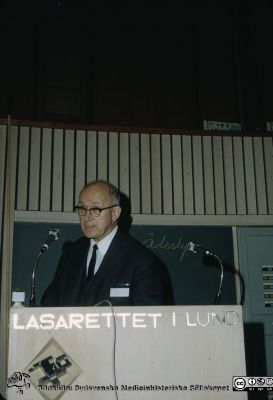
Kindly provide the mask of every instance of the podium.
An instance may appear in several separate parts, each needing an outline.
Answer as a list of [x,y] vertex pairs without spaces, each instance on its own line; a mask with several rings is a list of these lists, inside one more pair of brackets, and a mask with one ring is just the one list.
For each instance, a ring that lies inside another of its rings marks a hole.
[[242,311],[240,306],[150,306],[146,307],[104,307],[56,308],[11,308],[10,315],[9,353],[7,400],[24,399],[31,400],[44,399],[83,400],[115,399],[115,389],[120,400],[133,399],[171,399],[198,399],[207,400],[234,399],[239,400],[248,398],[245,392],[234,392],[232,386],[233,376],[246,376],[243,332]]

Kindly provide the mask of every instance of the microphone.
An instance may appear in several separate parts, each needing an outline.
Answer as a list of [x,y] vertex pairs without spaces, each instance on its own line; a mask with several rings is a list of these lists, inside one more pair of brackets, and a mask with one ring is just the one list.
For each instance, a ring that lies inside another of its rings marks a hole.
[[43,253],[47,251],[49,247],[52,243],[53,242],[59,239],[59,234],[60,230],[59,229],[49,230],[49,235],[45,242],[43,244],[40,250],[41,253]]
[[195,242],[191,241],[193,242],[189,242],[187,246],[187,250],[192,252],[196,254],[198,253],[203,255],[210,256],[216,256],[216,254],[210,250],[205,248],[201,246]]

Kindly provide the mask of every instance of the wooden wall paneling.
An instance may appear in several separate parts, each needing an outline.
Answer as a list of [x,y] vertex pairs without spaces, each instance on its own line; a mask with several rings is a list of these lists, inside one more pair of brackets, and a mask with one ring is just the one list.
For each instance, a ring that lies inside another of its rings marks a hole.
[[222,136],[214,136],[213,139],[213,155],[214,171],[215,195],[216,215],[222,215],[226,213],[225,200],[225,191],[224,178],[223,163],[222,140]]
[[182,161],[181,140],[182,136],[178,135],[171,135],[172,143],[172,150],[173,158],[172,156],[173,184],[173,196],[174,210],[174,214],[183,214],[184,210],[183,189],[183,174]]
[[51,179],[52,161],[51,163],[52,157],[52,130],[48,128],[42,130],[42,143],[41,166],[41,171],[40,194],[40,211],[50,211],[51,201]]
[[234,215],[236,214],[236,207],[235,188],[234,165],[233,157],[233,153],[232,138],[230,137],[223,137],[223,150],[224,172],[225,193],[226,205],[226,213]]
[[210,136],[203,136],[202,140],[203,146],[203,160],[204,178],[204,182],[205,204],[205,214],[211,215],[215,214],[215,203],[214,190],[215,192],[214,183],[213,167],[212,152],[212,142]]
[[140,212],[140,145],[139,147],[140,138],[139,134],[133,132],[130,136],[130,193],[131,209],[132,213],[139,214]]
[[98,179],[105,180],[107,180],[108,162],[108,153],[107,132],[98,132],[98,147],[97,156],[96,154],[97,159],[98,171],[97,170],[98,175]]
[[[19,142],[18,157],[17,192],[17,196],[16,209],[21,210],[27,210],[28,196],[28,186],[29,164],[29,158],[30,136],[30,127],[19,127]],[[17,129],[16,126],[12,128]]]
[[[57,129],[43,128],[17,127],[12,127],[18,142],[18,162],[16,182],[17,186],[16,209],[20,210],[63,211],[71,211],[80,190],[86,181],[97,179],[109,179],[131,198],[132,213],[142,214],[208,214],[223,214],[232,215],[236,214],[264,215],[273,213],[273,184],[272,137],[235,137],[174,135],[154,133],[150,135],[146,133],[89,132]],[[1,148],[2,166],[4,154],[3,144]],[[5,127],[2,125],[2,142]],[[0,179],[4,180],[3,173]]]
[[1,326],[0,349],[0,356],[2,367],[0,375],[0,393],[5,394],[6,390],[6,372],[4,367],[2,366],[6,365],[7,357],[7,329],[2,326],[5,322],[6,318],[5,313],[5,308],[7,308],[2,305],[1,307],[4,285],[2,272],[5,267],[2,266],[3,259],[2,258],[3,248],[2,250],[3,237],[3,233],[4,229],[3,224],[5,216],[5,212],[4,208],[5,202],[5,183],[7,172],[6,158],[7,156],[7,141],[8,129],[7,125],[0,125],[0,211],[0,253],[1,277],[0,281],[1,287],[0,318]]
[[78,199],[79,194],[81,190],[84,186],[86,182],[86,132],[81,130],[77,130],[75,140],[76,151],[75,158],[75,192],[77,195],[76,199]]
[[74,187],[75,165],[74,155],[75,139],[75,131],[71,130],[66,130],[64,134],[64,172],[63,177],[64,175],[63,190],[63,211],[68,212],[72,211],[74,206],[77,202],[77,198],[74,198]]
[[63,201],[63,149],[64,131],[61,129],[54,129],[53,134],[53,147],[52,151],[53,159],[53,166],[51,194],[52,203],[51,206],[52,211],[62,211]]
[[[87,165],[87,182],[89,182],[93,181],[97,179],[97,133],[94,131],[88,131],[87,134],[87,161],[86,159]],[[78,193],[75,193],[75,196],[78,196]]]
[[[152,214],[162,214],[162,199],[164,203],[164,194],[162,188],[162,176],[163,172],[161,169],[161,161],[163,164],[163,155],[161,160],[161,141],[160,135],[154,133],[151,137],[151,175],[152,197]],[[162,169],[164,168],[162,165]]]
[[257,210],[258,214],[267,214],[267,204],[266,185],[265,170],[263,154],[263,138],[253,137],[254,155],[254,161],[255,169],[254,167],[255,175],[256,186],[257,200]]
[[[5,125],[0,125],[0,211],[1,209],[0,216],[0,246],[1,246],[2,242],[2,229],[3,219],[4,199],[5,180],[6,176],[6,166],[7,144],[7,126]],[[1,247],[0,248],[0,254],[2,254],[2,250]],[[1,263],[1,259],[0,257],[0,261]]]
[[192,149],[191,136],[187,135],[182,137],[183,167],[183,179],[184,185],[183,189],[184,193],[184,206],[185,214],[194,214],[194,205],[193,182],[192,159]]
[[256,188],[256,184],[254,167],[253,146],[253,139],[250,137],[244,137],[243,140],[244,157],[245,171],[246,194],[247,214],[257,214]]
[[5,173],[4,199],[3,216],[3,223],[2,227],[3,231],[1,239],[2,246],[2,264],[1,269],[0,310],[0,324],[1,328],[0,343],[0,358],[1,362],[0,375],[0,391],[3,395],[6,394],[6,386],[8,354],[8,336],[9,314],[11,303],[11,291],[12,269],[13,243],[14,212],[15,198],[15,190],[17,162],[18,136],[18,126],[10,126],[10,118],[9,120],[6,147],[7,153]]
[[246,203],[246,198],[245,175],[244,161],[243,152],[243,142],[241,137],[234,137],[233,140],[234,164],[235,187],[236,197],[236,202],[237,214],[242,215],[247,214]]
[[193,174],[194,196],[194,214],[204,214],[204,187],[203,172],[203,168],[202,149],[201,136],[192,136],[193,156]]
[[128,196],[130,195],[129,184],[129,176],[130,172],[129,161],[129,137],[128,133],[120,133],[119,135],[120,139],[119,144],[119,154],[120,176],[120,182],[119,186],[120,190]]
[[146,214],[151,214],[152,210],[151,209],[151,171],[150,148],[150,135],[146,134],[140,134],[141,144],[141,160],[140,164],[141,176],[141,213]]
[[161,135],[162,149],[162,186],[163,204],[163,214],[173,214],[173,183],[172,174],[173,176],[172,166],[171,139],[170,135]]
[[266,184],[267,192],[267,200],[268,212],[269,214],[273,214],[273,145],[272,138],[268,137],[264,137],[266,138],[263,138],[264,158],[265,168]]
[[113,184],[118,187],[119,185],[119,134],[116,132],[110,132],[109,135],[109,168],[108,173],[109,181]]
[[40,163],[41,157],[40,153],[41,145],[41,128],[32,128],[30,132],[30,157],[29,180],[29,193],[28,210],[39,210],[39,201],[40,179]]

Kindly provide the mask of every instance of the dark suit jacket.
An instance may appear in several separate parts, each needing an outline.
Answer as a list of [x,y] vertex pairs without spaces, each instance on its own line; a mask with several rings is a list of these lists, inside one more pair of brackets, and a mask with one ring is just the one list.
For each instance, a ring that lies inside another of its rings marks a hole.
[[[64,251],[57,269],[54,279],[43,295],[41,302],[42,306],[92,306],[106,299],[110,301],[113,305],[158,305],[163,304],[163,297],[160,273],[160,264],[158,259],[140,243],[130,236],[118,229],[117,233],[112,241],[108,250],[104,257],[99,269],[91,281],[87,285],[85,276],[86,272],[86,261],[90,243],[90,239],[83,237],[68,246]],[[120,297],[120,293],[129,294],[124,297]]]

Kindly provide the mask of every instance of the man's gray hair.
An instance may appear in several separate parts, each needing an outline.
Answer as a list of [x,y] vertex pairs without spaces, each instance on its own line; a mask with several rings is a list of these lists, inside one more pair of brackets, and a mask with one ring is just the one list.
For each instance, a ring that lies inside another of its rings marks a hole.
[[86,184],[81,191],[80,194],[87,188],[88,188],[97,184],[102,184],[106,186],[108,190],[112,200],[112,204],[120,205],[120,193],[117,187],[112,184],[109,182],[102,180],[95,180],[97,181],[93,181]]

